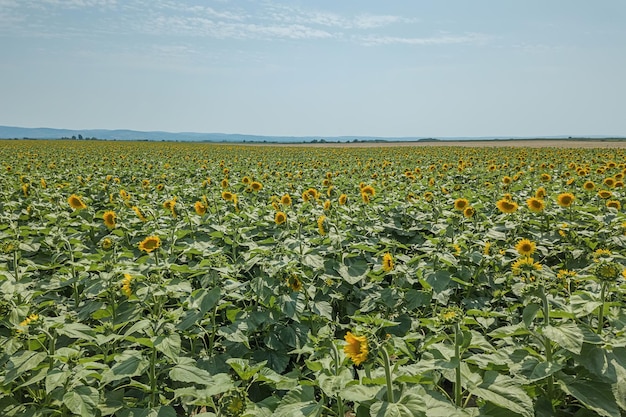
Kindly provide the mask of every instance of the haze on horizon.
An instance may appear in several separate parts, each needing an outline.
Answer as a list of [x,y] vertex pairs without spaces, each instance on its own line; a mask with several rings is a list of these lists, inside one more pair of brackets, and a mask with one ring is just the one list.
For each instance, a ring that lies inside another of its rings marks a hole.
[[446,2],[407,0],[384,2],[371,0],[321,1],[223,0],[0,0],[0,92],[0,125],[78,129],[130,129],[147,131],[236,133],[275,136],[331,136],[354,135],[391,137],[516,136],[591,135],[626,136],[626,119],[623,115],[626,82],[623,73],[626,63],[626,5],[623,0],[588,1],[568,0],[509,2],[451,0]]

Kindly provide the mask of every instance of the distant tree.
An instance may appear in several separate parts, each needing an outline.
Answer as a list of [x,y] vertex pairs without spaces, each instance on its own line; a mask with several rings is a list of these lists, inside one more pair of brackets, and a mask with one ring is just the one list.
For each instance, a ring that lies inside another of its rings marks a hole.
[[83,136],[80,134],[79,133],[78,138],[79,140],[83,140]]
[[77,139],[76,136],[72,136],[71,138],[72,140],[76,140]]

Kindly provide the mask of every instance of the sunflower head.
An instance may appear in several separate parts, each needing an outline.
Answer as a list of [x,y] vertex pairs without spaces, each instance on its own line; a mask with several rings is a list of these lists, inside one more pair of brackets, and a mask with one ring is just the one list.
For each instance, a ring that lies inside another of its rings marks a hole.
[[382,267],[385,272],[389,272],[393,270],[394,268],[394,261],[393,256],[389,253],[385,253],[383,257],[382,263]]
[[512,213],[516,211],[518,207],[518,205],[516,202],[510,201],[504,198],[495,203],[497,207],[501,212],[506,213]]
[[317,223],[319,232],[322,236],[326,235],[327,232],[325,226],[326,216],[323,215],[318,218]]
[[326,200],[323,205],[323,209],[327,211],[328,210],[331,208],[331,202],[330,200]]
[[520,255],[525,256],[529,256],[533,254],[535,252],[536,248],[536,244],[530,240],[528,239],[522,239],[516,244],[515,248]]
[[115,212],[111,211],[106,211],[103,215],[103,219],[104,223],[107,227],[111,229],[116,227],[116,216]]
[[469,206],[469,202],[467,199],[463,198],[459,198],[454,201],[454,209],[459,211],[463,211]]
[[287,218],[286,214],[284,212],[280,211],[278,211],[275,215],[275,217],[274,222],[278,225],[279,225],[285,222]]
[[611,197],[612,196],[612,192],[608,190],[599,190],[597,194],[600,198],[605,199],[607,199]]
[[289,194],[285,194],[281,197],[280,202],[283,206],[291,206],[292,202],[292,199],[290,195]]
[[253,189],[251,190],[256,192],[260,191],[263,187],[262,183],[257,181],[255,181],[250,184],[250,188]]
[[146,251],[144,252],[149,253],[160,247],[161,243],[161,241],[159,237],[155,235],[151,236],[149,236],[145,238],[142,242],[140,242],[138,246],[141,251]]
[[543,199],[546,197],[547,193],[546,189],[544,187],[540,187],[536,190],[535,195],[535,197],[539,199]]
[[530,197],[532,198],[527,199],[527,205],[530,211],[537,213],[541,212],[545,209],[545,204],[543,200],[535,197]]
[[107,250],[111,249],[111,248],[113,245],[113,243],[111,239],[109,238],[104,238],[101,243],[101,245],[102,249]]
[[369,351],[367,337],[365,336],[359,336],[355,335],[348,331],[344,338],[346,344],[344,347],[344,351],[346,355],[355,365],[359,365],[367,360],[368,355]]
[[440,316],[441,322],[445,325],[451,325],[460,322],[463,318],[463,311],[458,307],[449,307],[441,310]]
[[196,201],[194,205],[195,212],[200,216],[204,215],[206,213],[207,209],[207,208],[204,203],[200,201]]
[[297,292],[301,291],[302,287],[302,283],[299,277],[295,274],[291,274],[287,279],[287,284],[291,289],[292,291]]
[[587,181],[583,183],[583,189],[587,191],[591,191],[594,190],[595,186],[595,184],[591,181]]
[[226,201],[230,201],[233,200],[233,195],[231,192],[227,191],[223,191],[221,194],[222,198]]
[[613,281],[617,280],[620,276],[624,268],[619,264],[615,262],[608,262],[604,261],[597,264],[595,268],[595,274],[598,279],[602,281]]
[[620,201],[616,200],[608,200],[606,203],[606,207],[611,208],[613,208],[619,211],[621,209],[621,205]]
[[472,206],[469,206],[464,209],[463,214],[466,218],[471,218],[475,215],[476,211]]
[[84,203],[80,197],[74,194],[73,194],[68,198],[68,202],[71,208],[78,210],[87,208],[86,204]]
[[557,196],[557,203],[562,207],[570,207],[574,201],[575,200],[575,196],[571,193],[562,193]]
[[341,194],[339,197],[339,205],[345,205],[347,202],[347,195],[345,194]]
[[372,197],[376,195],[375,189],[370,185],[367,185],[360,189],[362,194],[366,194],[370,197]]

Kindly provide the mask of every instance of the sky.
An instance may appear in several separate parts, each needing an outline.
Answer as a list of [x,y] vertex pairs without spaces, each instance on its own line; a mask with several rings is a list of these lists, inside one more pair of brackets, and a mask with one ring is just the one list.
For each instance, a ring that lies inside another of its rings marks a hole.
[[328,136],[441,137],[588,135],[626,136],[626,0],[543,0],[318,0],[0,0],[0,125],[78,129],[123,129],[178,132],[234,133],[279,136]]

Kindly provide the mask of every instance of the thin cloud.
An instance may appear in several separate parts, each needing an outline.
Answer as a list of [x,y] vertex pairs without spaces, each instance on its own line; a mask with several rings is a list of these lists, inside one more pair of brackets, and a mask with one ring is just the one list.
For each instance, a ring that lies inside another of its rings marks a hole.
[[488,36],[481,34],[468,34],[458,36],[448,35],[429,37],[402,37],[390,36],[370,35],[356,38],[357,41],[363,45],[368,46],[391,45],[395,44],[414,45],[435,45],[458,44],[481,44],[486,42],[489,38]]

